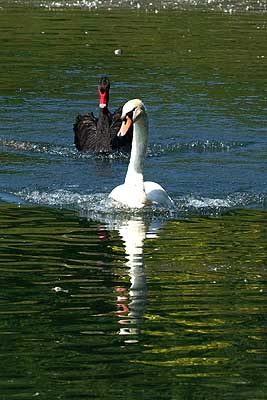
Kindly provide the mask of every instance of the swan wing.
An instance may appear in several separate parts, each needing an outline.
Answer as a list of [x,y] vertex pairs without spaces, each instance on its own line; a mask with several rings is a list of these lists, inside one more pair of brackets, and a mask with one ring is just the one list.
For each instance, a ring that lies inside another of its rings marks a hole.
[[142,208],[146,205],[147,201],[147,198],[145,194],[144,190],[140,190],[136,187],[130,187],[124,184],[123,184],[114,188],[109,195],[109,197],[127,207],[132,208],[138,208],[138,209]]
[[93,114],[94,113],[88,113],[84,115],[78,115],[75,122],[73,127],[74,133],[74,143],[77,149],[77,150],[82,151],[91,150],[92,147],[95,140],[97,131],[96,130],[97,124],[97,120]]
[[174,203],[173,201],[164,189],[158,184],[154,182],[149,181],[145,181],[144,184],[146,194],[148,201],[157,204],[167,207],[174,207]]
[[110,198],[111,198],[116,201],[121,202],[122,202],[122,197],[124,197],[123,195],[124,191],[123,188],[124,190],[124,185],[120,185],[116,187],[110,192],[109,197]]

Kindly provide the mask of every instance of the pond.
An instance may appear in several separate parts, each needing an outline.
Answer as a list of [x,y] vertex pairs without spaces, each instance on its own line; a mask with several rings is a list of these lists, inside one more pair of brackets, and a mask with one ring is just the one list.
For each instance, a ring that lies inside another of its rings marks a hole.
[[[198,1],[118,2],[42,1],[0,2],[0,36],[2,43],[0,74],[0,176],[1,357],[2,371],[0,385],[1,400],[30,399],[175,399],[266,399],[266,263],[267,259],[266,122],[266,47],[267,31],[265,2]],[[110,108],[115,109],[129,99],[139,97],[146,105],[149,117],[149,142],[144,176],[163,185],[175,202],[174,209],[147,207],[142,211],[114,208],[108,198],[110,191],[123,181],[130,156],[119,152],[104,156],[78,152],[73,143],[73,123],[77,114],[92,111],[97,115],[97,82],[104,73],[111,79]],[[122,49],[121,56],[114,53],[115,49]]]

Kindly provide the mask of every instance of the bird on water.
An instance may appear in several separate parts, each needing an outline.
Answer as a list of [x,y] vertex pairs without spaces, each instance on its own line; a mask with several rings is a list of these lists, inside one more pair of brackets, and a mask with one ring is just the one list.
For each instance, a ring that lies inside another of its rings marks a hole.
[[117,136],[121,124],[120,117],[121,117],[122,107],[120,107],[112,114],[108,108],[109,100],[110,82],[107,76],[101,77],[98,85],[99,103],[99,115],[97,119],[92,112],[87,113],[83,115],[78,115],[73,126],[74,134],[74,143],[78,151],[84,152],[103,153],[110,153],[114,150],[121,150],[129,152],[131,149],[133,130],[131,126],[127,135],[123,136]]
[[127,136],[130,127],[133,126],[133,135],[130,159],[124,183],[114,188],[109,195],[109,197],[123,205],[130,208],[142,208],[148,204],[157,204],[166,207],[173,207],[174,203],[165,190],[157,183],[149,181],[144,181],[144,160],[147,152],[148,134],[148,120],[146,108],[141,100],[137,99],[134,99],[129,101],[123,106],[121,118],[122,122],[118,135],[121,137]]

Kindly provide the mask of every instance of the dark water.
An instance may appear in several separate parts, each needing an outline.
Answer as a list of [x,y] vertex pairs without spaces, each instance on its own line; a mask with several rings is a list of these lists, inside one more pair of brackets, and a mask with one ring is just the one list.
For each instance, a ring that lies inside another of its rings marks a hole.
[[[1,303],[0,312],[1,360],[0,399],[143,399],[262,399],[266,398],[266,261],[267,246],[266,137],[266,1],[113,2],[10,2],[0,1],[0,28],[1,50],[0,77],[0,235]],[[73,146],[72,124],[77,113],[91,110],[97,113],[97,80],[102,73],[110,75],[112,86],[110,107],[114,109],[129,98],[141,97],[148,108],[150,123],[149,151],[145,166],[145,176],[162,184],[175,201],[175,210],[148,209],[138,213],[113,208],[107,197],[112,188],[123,181],[128,161],[125,155],[117,154],[104,158],[78,153]],[[116,48],[124,50],[121,57],[113,55]]]
[[31,398],[36,397],[52,399],[114,398],[171,399],[213,399],[215,394],[218,398],[251,399],[266,399],[266,212],[239,210],[214,219],[193,217],[188,220],[170,220],[158,232],[155,222],[133,217],[119,221],[113,230],[100,223],[77,217],[73,212],[32,206],[1,205],[1,212],[1,366],[1,399]]

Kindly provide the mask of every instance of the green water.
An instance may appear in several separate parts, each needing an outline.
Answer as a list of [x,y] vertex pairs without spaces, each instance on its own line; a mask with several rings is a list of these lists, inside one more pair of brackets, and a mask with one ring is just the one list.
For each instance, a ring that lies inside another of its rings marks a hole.
[[[107,230],[103,225],[77,217],[73,212],[39,207],[2,205],[0,210],[1,320],[1,399],[27,399],[35,397],[50,399],[117,398],[196,399],[203,398],[262,399],[266,397],[266,213],[254,211],[238,211],[216,218],[169,221],[155,235],[137,243],[133,257],[125,252],[125,244],[117,231]],[[146,229],[143,221],[137,219],[139,238]],[[133,274],[138,283],[133,291]]]
[[[0,334],[1,356],[0,400],[58,399],[197,400],[261,400],[266,399],[266,256],[267,252],[266,137],[266,14],[247,12],[247,3],[261,7],[263,2],[221,2],[228,5],[224,10],[217,1],[217,12],[208,9],[207,2],[204,11],[188,6],[186,11],[164,10],[148,12],[126,9],[98,9],[93,12],[58,2],[51,8],[42,8],[37,1],[33,5],[0,1],[1,62],[0,67],[0,283]],[[106,202],[107,195],[113,187],[123,182],[128,158],[100,159],[78,154],[73,145],[72,125],[77,112],[95,111],[97,103],[97,80],[103,72],[111,77],[111,110],[132,97],[141,97],[147,106],[150,120],[149,152],[145,165],[146,177],[164,185],[176,203],[173,213],[148,210],[139,214],[114,211]],[[123,55],[117,58],[113,51],[122,47]]]

